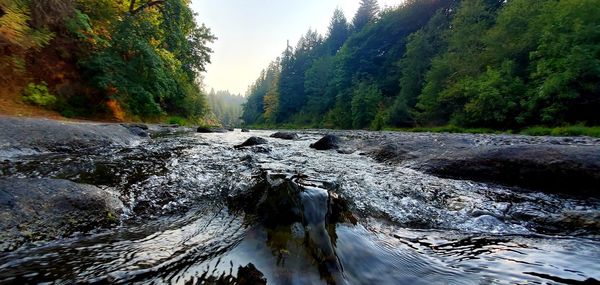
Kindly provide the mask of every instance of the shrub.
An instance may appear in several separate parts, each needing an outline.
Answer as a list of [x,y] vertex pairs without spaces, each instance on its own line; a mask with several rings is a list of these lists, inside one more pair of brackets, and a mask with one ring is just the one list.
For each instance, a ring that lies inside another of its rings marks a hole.
[[41,84],[29,83],[23,91],[23,100],[28,103],[34,105],[50,108],[54,106],[57,100],[57,98],[50,93],[47,86],[46,82],[41,82]]
[[183,126],[188,125],[188,121],[185,118],[177,116],[172,116],[167,119],[167,124],[176,124],[180,126]]

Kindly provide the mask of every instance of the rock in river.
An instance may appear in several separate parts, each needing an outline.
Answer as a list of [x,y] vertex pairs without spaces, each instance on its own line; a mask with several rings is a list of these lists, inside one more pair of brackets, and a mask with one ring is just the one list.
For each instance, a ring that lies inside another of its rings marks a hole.
[[337,136],[333,135],[327,135],[322,138],[316,142],[310,145],[310,147],[319,150],[324,150],[337,149],[339,148],[340,140]]
[[542,190],[546,192],[553,192],[577,195],[600,197],[600,146],[578,146],[539,144],[537,145],[513,145],[464,150],[451,155],[437,157],[424,162],[420,169],[426,172],[444,177],[494,182],[509,185],[514,185]]
[[0,157],[13,157],[44,152],[70,152],[115,146],[125,147],[133,145],[147,139],[146,131],[139,127],[126,127],[119,124],[89,123],[62,121],[56,121],[44,119],[22,118],[16,118],[0,116]]
[[219,128],[207,127],[201,126],[197,128],[197,132],[200,133],[225,133],[229,131],[227,129]]
[[65,180],[54,179],[22,178],[0,178],[0,251],[13,250],[20,245],[26,242],[52,239],[66,236],[76,232],[83,232],[114,225],[118,222],[123,209],[123,204],[117,197],[106,191],[91,185],[79,184]]
[[275,133],[270,135],[270,137],[282,139],[287,140],[294,140],[299,138],[297,134],[292,132],[277,132]]
[[241,144],[234,146],[235,148],[239,148],[258,145],[264,144],[267,144],[267,142],[264,138],[258,137],[252,136],[254,137],[251,137]]

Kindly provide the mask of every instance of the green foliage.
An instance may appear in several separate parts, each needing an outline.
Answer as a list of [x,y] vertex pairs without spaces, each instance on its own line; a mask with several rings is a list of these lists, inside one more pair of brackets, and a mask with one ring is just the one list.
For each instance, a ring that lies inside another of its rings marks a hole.
[[54,34],[44,28],[35,28],[30,25],[31,19],[31,13],[30,2],[26,0],[0,0],[0,10],[4,12],[0,19],[0,80],[5,81],[10,79],[10,74],[21,74],[26,71],[25,60],[26,53],[34,51],[38,51],[49,43]]
[[354,30],[359,31],[363,29],[366,25],[375,20],[379,10],[379,6],[378,5],[377,0],[361,0],[359,8],[353,19],[352,24]]
[[533,127],[527,128],[521,131],[521,134],[527,135],[538,136],[581,136],[600,137],[600,127],[588,127],[581,125],[573,125],[575,126],[556,127],[552,128],[540,126]]
[[529,113],[533,120],[548,124],[557,124],[568,122],[585,121],[596,124],[600,123],[600,117],[598,111],[600,107],[600,44],[600,7],[596,1],[590,0],[575,0],[571,1],[561,1],[546,11],[548,22],[541,31],[541,37],[538,47],[531,55],[533,71],[531,75],[534,87],[531,91],[527,106]]
[[166,119],[166,123],[169,124],[175,124],[181,126],[185,126],[189,124],[187,120],[185,118],[178,116],[171,116]]
[[[274,89],[279,80],[278,80],[280,72],[280,66],[279,59],[276,60],[271,62],[268,68],[262,71],[260,77],[249,88],[246,98],[247,98],[246,102],[243,106],[242,119],[244,123],[248,125],[261,124],[265,122],[265,118],[263,113],[265,110],[265,96],[270,90]],[[267,100],[271,104],[279,101],[279,95],[271,94],[271,101]],[[269,113],[269,121],[274,121],[276,114]],[[273,98],[273,96],[277,96],[277,98]]]
[[[336,11],[325,39],[309,31],[301,40],[295,50],[290,47],[284,52],[276,88],[261,103],[270,102],[267,108],[253,108],[264,113],[254,112],[255,123],[269,117],[269,124],[280,125],[289,123],[332,128],[372,128],[428,126],[443,126],[442,131],[487,131],[491,129],[520,129],[533,123],[551,126],[581,123],[589,125],[600,125],[600,16],[600,6],[593,0],[558,1],[554,0],[466,0],[458,1],[410,0],[395,8],[378,11],[375,1],[364,0],[353,20],[354,28],[347,32],[345,18]],[[263,100],[267,91],[250,94],[259,94]],[[272,113],[277,113],[276,120],[272,119]]]
[[47,84],[44,82],[39,83],[41,84],[29,83],[23,91],[22,100],[30,104],[50,108],[54,107],[55,103],[57,102],[57,98],[49,92]]
[[245,102],[245,98],[240,95],[236,95],[232,94],[227,91],[216,91],[212,90],[208,95],[208,100],[210,109],[222,126],[235,127],[240,127],[241,123],[240,119],[242,112],[242,104]]
[[74,12],[74,16],[65,21],[65,27],[78,38],[81,40],[85,40],[90,39],[97,41],[101,41],[106,44],[103,39],[97,36],[93,31],[89,16],[81,11],[76,9]]
[[409,126],[414,124],[413,111],[425,82],[425,75],[431,66],[431,59],[442,51],[446,49],[446,44],[444,36],[446,30],[450,24],[449,19],[444,9],[440,9],[431,19],[425,27],[409,36],[405,54],[400,62],[401,74],[399,82],[400,91],[390,111],[387,121],[388,124],[396,126]]
[[159,117],[167,113],[193,118],[203,116],[208,108],[206,99],[195,80],[199,72],[204,71],[205,64],[209,62],[209,50],[205,44],[215,39],[207,28],[196,26],[192,13],[184,0],[166,1],[159,14],[153,11],[144,11],[126,16],[113,27],[114,31],[111,37],[110,46],[92,55],[84,64],[91,82],[121,104],[130,114],[144,118]]
[[438,133],[460,133],[483,134],[488,134],[511,133],[511,131],[500,131],[492,129],[486,128],[466,128],[453,125],[445,125],[447,126],[431,127],[426,127],[404,128],[384,128],[385,130],[396,131],[401,131],[423,133],[421,132]]
[[365,82],[359,83],[354,92],[351,104],[352,118],[352,127],[356,129],[364,128],[370,126],[378,112],[378,105],[383,95],[376,85]]
[[[151,6],[150,1],[80,0],[0,0],[0,47],[0,79],[6,79],[4,75],[26,70],[28,62],[33,62],[40,49],[48,44],[54,35],[47,30],[55,32],[57,36],[52,46],[47,47],[49,56],[43,56],[41,62],[49,64],[43,68],[58,72],[60,79],[54,79],[49,89],[59,91],[63,89],[78,90],[66,95],[60,93],[55,107],[66,116],[90,115],[99,110],[112,110],[116,118],[124,119],[128,117],[146,119],[159,118],[169,113],[193,120],[208,114],[208,104],[197,80],[209,62],[211,50],[207,45],[216,39],[207,27],[196,24],[189,0],[154,1]],[[54,53],[59,54],[58,58],[53,57]],[[33,72],[33,76],[41,76]]]

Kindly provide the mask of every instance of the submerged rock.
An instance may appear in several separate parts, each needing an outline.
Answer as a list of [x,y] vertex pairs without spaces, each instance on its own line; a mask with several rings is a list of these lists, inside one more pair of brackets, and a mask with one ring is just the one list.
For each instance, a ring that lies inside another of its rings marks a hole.
[[53,239],[63,237],[76,232],[84,232],[99,228],[113,226],[119,222],[119,218],[123,211],[123,204],[117,197],[95,186],[75,183],[66,180],[29,178],[25,179],[17,178],[1,178],[0,183],[0,251],[12,250],[24,243],[32,241]]
[[242,127],[241,132],[249,132],[249,129],[243,128]]
[[287,140],[294,140],[299,138],[297,134],[292,132],[277,132],[275,133],[270,135],[270,137],[282,139]]
[[337,136],[333,135],[325,135],[325,136],[316,142],[310,145],[310,147],[319,150],[324,150],[337,149],[339,148],[340,140]]
[[239,148],[258,145],[267,144],[267,140],[263,139],[265,138],[257,137],[254,136],[249,138],[241,144],[234,146],[234,148]]

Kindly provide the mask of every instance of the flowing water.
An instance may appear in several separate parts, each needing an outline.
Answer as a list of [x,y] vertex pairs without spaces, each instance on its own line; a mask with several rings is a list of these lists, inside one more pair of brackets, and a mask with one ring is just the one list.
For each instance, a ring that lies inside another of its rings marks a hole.
[[316,132],[304,132],[299,140],[290,141],[268,138],[269,144],[237,150],[232,147],[251,136],[269,137],[270,132],[241,133],[237,131],[221,134],[187,134],[157,138],[146,144],[116,151],[108,149],[76,154],[53,153],[26,157],[3,163],[2,172],[5,176],[61,178],[94,185],[119,194],[127,209],[118,228],[71,236],[53,241],[28,244],[12,252],[0,253],[0,283],[36,283],[243,284],[267,283],[276,284],[597,284],[600,279],[600,201],[526,191],[470,181],[437,178],[402,166],[379,163],[357,152],[349,154],[309,149],[308,145],[322,136]]

